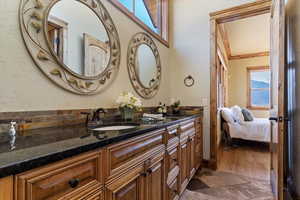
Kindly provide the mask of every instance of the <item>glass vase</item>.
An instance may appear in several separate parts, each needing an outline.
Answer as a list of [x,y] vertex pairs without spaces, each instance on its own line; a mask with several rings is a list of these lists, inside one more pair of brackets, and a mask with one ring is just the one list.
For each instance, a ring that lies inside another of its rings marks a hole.
[[124,107],[122,108],[120,108],[121,113],[122,117],[123,120],[128,121],[132,121],[134,117],[134,110],[130,108]]

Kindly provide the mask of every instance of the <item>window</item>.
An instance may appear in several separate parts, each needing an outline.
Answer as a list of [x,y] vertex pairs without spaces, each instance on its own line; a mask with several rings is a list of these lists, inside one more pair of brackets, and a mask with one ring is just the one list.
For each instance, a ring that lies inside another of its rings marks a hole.
[[168,0],[108,0],[111,2],[118,8],[134,21],[148,32],[155,37],[164,44],[168,47]]
[[268,67],[251,67],[249,68],[248,69],[248,107],[251,109],[269,109],[270,107],[270,76],[271,78],[270,72],[270,68]]

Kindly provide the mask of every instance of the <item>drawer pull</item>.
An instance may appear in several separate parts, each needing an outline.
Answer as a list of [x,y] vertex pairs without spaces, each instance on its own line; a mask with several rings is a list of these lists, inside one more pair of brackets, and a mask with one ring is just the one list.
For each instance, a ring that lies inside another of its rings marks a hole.
[[78,180],[80,179],[71,179],[69,182],[70,187],[73,188],[74,188],[78,186],[80,181]]
[[177,159],[175,158],[171,159],[175,162],[177,162]]
[[147,176],[147,173],[143,172],[139,174],[142,176],[145,177]]

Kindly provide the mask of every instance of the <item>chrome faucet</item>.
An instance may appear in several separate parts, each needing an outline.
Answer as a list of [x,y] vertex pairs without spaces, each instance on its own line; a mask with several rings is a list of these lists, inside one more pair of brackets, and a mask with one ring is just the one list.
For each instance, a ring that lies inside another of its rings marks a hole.
[[[90,113],[91,112],[82,112],[80,113],[86,115],[86,119],[85,123],[87,127],[96,126],[103,124],[103,122],[100,118],[100,113],[106,113],[105,109],[101,108],[100,108],[96,110]],[[90,120],[90,116],[92,113],[92,117]]]

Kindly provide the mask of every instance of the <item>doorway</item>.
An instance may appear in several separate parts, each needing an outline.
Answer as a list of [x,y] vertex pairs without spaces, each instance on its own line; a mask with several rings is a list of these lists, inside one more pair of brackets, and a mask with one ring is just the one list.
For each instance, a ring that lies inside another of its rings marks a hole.
[[[222,120],[229,121],[231,119],[222,114],[230,111],[227,110],[220,112],[220,106],[223,107],[227,104],[226,99],[227,94],[223,93],[229,90],[224,88],[226,81],[220,81],[222,78],[222,66],[220,56],[218,43],[219,27],[226,23],[266,14],[270,14],[270,29],[272,33],[270,36],[270,66],[254,66],[247,68],[248,80],[248,91],[246,95],[241,93],[238,95],[245,95],[247,98],[247,108],[256,107],[262,109],[267,107],[269,110],[269,119],[267,120],[270,125],[270,130],[269,147],[266,153],[270,155],[270,163],[269,168],[270,172],[270,182],[272,186],[274,196],[278,199],[282,200],[284,193],[284,152],[283,150],[285,143],[283,135],[286,130],[284,117],[285,103],[284,97],[285,91],[285,63],[284,65],[285,52],[284,48],[285,42],[285,4],[284,0],[262,0],[251,3],[216,12],[210,14],[210,19],[211,33],[210,37],[211,47],[210,56],[211,65],[210,116],[211,146],[211,156],[210,165],[215,169],[219,169],[222,156],[221,142],[223,138],[230,142],[232,138],[232,130],[227,130],[227,134],[223,134],[220,130]],[[252,86],[252,76],[258,72],[267,74],[266,70],[270,70],[269,87],[262,87],[257,88]],[[268,88],[269,105],[259,105],[252,97],[260,93],[267,93]],[[243,113],[233,120],[234,123],[240,120],[244,120],[248,114]],[[267,55],[267,52],[258,52],[255,56]],[[241,59],[245,56],[229,55],[233,58]],[[226,50],[226,44],[224,49]]]

